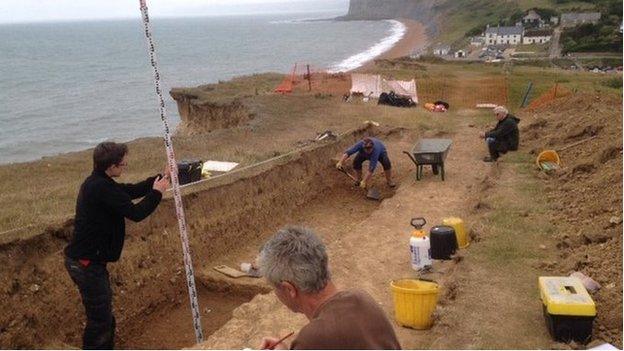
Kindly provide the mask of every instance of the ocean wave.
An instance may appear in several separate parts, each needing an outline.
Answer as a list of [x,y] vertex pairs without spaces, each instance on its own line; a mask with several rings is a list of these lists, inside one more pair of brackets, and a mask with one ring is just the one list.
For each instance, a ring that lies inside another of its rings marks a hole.
[[361,66],[366,62],[382,54],[390,49],[404,36],[407,31],[407,27],[399,21],[395,20],[386,20],[392,24],[390,31],[390,34],[366,50],[350,57],[338,63],[331,66],[328,70],[329,73],[334,73],[352,70]]

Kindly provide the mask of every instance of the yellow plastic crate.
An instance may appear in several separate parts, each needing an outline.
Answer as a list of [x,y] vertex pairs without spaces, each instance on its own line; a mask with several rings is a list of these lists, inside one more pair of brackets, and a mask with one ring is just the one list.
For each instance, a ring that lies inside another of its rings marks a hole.
[[583,343],[588,342],[591,338],[593,321],[596,315],[596,307],[594,302],[585,288],[579,279],[571,277],[539,277],[538,283],[541,297],[546,325],[552,337],[558,341],[567,342],[574,340]]
[[593,317],[597,314],[595,304],[591,297],[579,279],[571,277],[539,277],[539,281],[540,293],[542,301],[545,306],[548,313],[554,315],[582,316]]

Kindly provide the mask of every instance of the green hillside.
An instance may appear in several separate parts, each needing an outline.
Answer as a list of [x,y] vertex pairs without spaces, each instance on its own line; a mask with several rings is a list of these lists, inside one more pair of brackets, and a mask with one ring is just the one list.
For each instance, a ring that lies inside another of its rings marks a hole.
[[[525,11],[532,8],[549,9],[558,12],[585,10],[595,10],[601,2],[614,2],[609,0],[580,1],[560,0],[449,0],[437,5],[437,12],[443,14],[440,21],[437,41],[458,45],[467,40],[467,36],[476,34],[482,31],[486,24],[494,25],[498,24],[505,25],[522,16]],[[616,0],[621,8],[621,0]]]

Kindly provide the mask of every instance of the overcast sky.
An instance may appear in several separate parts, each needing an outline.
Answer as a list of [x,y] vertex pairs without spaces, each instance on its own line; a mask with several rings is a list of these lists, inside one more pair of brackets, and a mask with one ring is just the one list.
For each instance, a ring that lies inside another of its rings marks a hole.
[[[128,18],[139,17],[139,0],[0,0],[0,23],[32,22],[99,19]],[[160,17],[210,16],[263,13],[322,12],[329,11],[347,11],[349,0],[147,0],[151,16]]]

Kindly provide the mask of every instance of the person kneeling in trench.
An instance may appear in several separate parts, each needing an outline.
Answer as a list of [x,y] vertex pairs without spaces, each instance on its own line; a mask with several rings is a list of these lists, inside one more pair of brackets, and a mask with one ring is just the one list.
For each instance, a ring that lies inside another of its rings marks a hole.
[[[353,161],[353,167],[357,175],[358,185],[363,188],[366,188],[370,185],[371,179],[378,162],[382,164],[387,182],[388,186],[393,187],[397,186],[392,179],[391,164],[385,145],[378,139],[371,137],[364,137],[362,140],[355,144],[344,153],[341,159],[336,165],[339,170],[343,170],[344,163],[352,154],[358,153]],[[362,178],[362,165],[365,160],[369,160],[369,165],[368,170]]]
[[[304,314],[310,322],[303,327],[290,345],[290,349],[400,349],[400,345],[390,322],[377,302],[368,294],[361,290],[339,290],[331,280],[328,265],[328,258],[324,244],[311,230],[300,227],[287,227],[278,231],[263,247],[259,256],[260,271],[273,288],[278,299],[293,312]],[[263,337],[260,349],[288,349],[287,345],[277,337]]]
[[480,133],[480,137],[485,139],[489,152],[490,156],[484,158],[484,162],[495,162],[500,156],[500,154],[504,154],[510,151],[515,151],[518,149],[519,139],[519,135],[518,124],[521,120],[508,112],[506,108],[502,106],[496,106],[493,111],[498,122],[495,128],[487,132]]

